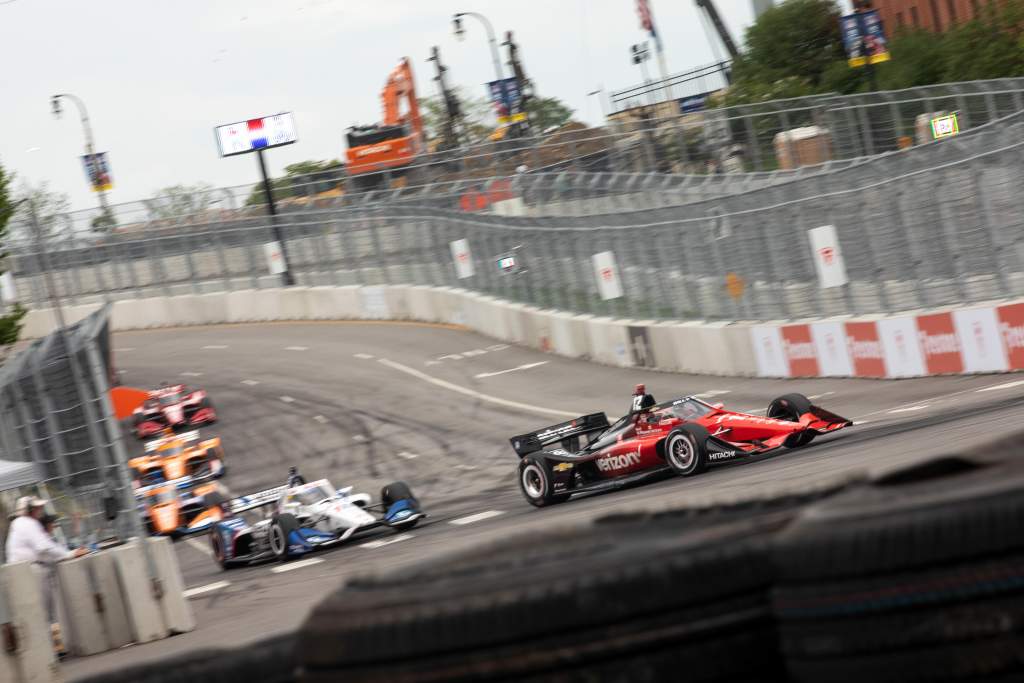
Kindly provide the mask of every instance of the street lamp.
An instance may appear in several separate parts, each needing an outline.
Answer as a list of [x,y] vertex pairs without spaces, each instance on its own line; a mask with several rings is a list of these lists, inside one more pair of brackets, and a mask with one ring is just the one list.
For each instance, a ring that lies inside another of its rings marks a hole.
[[[94,159],[95,149],[93,134],[86,107],[83,101],[72,93],[54,94],[51,98],[52,112],[55,118],[60,119],[63,112],[61,99],[70,99],[78,109],[85,137],[85,151],[90,159]],[[100,219],[108,228],[113,222],[113,217],[110,210],[105,189],[98,192],[101,211]]]
[[497,81],[503,80],[503,73],[495,35],[492,25],[484,15],[474,12],[460,12],[453,15],[453,27],[456,38],[460,40],[464,39],[465,30],[462,24],[462,17],[468,16],[473,17],[483,23],[488,36],[493,64],[495,71]]

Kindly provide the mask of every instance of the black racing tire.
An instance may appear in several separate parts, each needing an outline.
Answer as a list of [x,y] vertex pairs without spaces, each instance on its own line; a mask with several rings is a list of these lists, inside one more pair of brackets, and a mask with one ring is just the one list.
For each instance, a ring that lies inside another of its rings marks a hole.
[[[792,393],[778,397],[771,401],[766,412],[766,417],[774,419],[798,422],[801,416],[811,410],[812,405],[809,399],[802,394]],[[797,448],[808,445],[817,435],[813,432],[805,431],[790,435],[783,444],[788,448]]]
[[872,485],[855,488],[810,507],[776,539],[775,557],[780,579],[772,597],[787,665],[796,681],[887,681],[978,680],[985,676],[1016,674],[1024,677],[1024,636],[1019,625],[1024,622],[1024,467],[1011,462],[983,465],[947,458],[886,476]]
[[671,432],[665,439],[662,445],[662,451],[666,462],[676,475],[685,477],[702,473],[708,468],[707,440],[710,435],[702,425],[686,424]]
[[[202,408],[214,409],[214,406],[212,402],[208,397],[203,397],[199,403],[199,407]],[[216,422],[216,418],[207,420],[205,424],[213,424]]]
[[758,520],[690,527],[646,521],[641,523],[542,531],[515,537],[375,577],[354,578],[315,608],[298,635],[302,683],[392,681],[419,683],[443,681],[645,681],[680,680],[680,672],[692,681],[785,681],[767,602],[772,573],[767,535],[777,529]]
[[414,504],[418,505],[417,500],[413,494],[411,489],[405,482],[397,481],[382,487],[380,497],[382,503],[387,507],[401,500],[411,500]]
[[225,558],[223,543],[219,533],[214,528],[210,534],[212,552],[215,560],[224,571],[235,567],[235,564]]
[[541,455],[531,454],[521,458],[518,470],[519,474],[518,479],[520,489],[527,501],[536,507],[543,507],[564,502],[569,499],[571,493],[560,493],[556,494],[553,490],[553,477],[550,465]]
[[268,540],[271,551],[277,560],[283,562],[287,561],[291,556],[288,550],[288,538],[291,532],[300,528],[295,516],[287,513],[282,513],[273,515],[268,530]]

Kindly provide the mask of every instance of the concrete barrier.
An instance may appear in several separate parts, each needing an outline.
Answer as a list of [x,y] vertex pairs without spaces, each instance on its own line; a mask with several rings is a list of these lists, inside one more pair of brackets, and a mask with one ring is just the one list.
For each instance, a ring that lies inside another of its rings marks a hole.
[[95,567],[92,563],[92,558],[80,558],[59,563],[56,568],[58,581],[63,608],[61,620],[65,645],[69,652],[76,655],[92,655],[112,649],[103,616],[105,597],[99,591],[93,592],[91,575],[95,577]]
[[[286,320],[408,320],[462,325],[501,341],[622,367],[647,367],[708,375],[780,377],[909,377],[926,375],[1004,372],[1024,369],[1024,302],[917,311],[888,316],[755,323],[625,320],[544,309],[460,288],[413,285],[353,285],[255,289],[203,294],[187,293],[116,301],[111,322],[115,331],[155,327]],[[24,338],[40,337],[53,330],[54,322],[49,309],[32,310],[25,321]],[[98,304],[81,304],[65,309],[66,318],[73,323],[93,311]]]
[[139,542],[135,540],[107,551],[112,555],[122,589],[131,599],[126,601],[126,610],[131,627],[134,641],[138,643],[147,643],[167,637],[169,633],[163,614],[161,605],[154,595],[145,557]]
[[157,571],[157,575],[163,586],[163,597],[160,603],[163,623],[169,633],[185,633],[195,629],[196,623],[189,603],[184,594],[185,587],[178,562],[170,539],[165,537],[146,538]]
[[6,605],[7,617],[17,639],[15,652],[9,653],[0,646],[0,681],[15,683],[56,683],[62,680],[55,655],[49,621],[46,615],[42,597],[40,574],[28,563],[17,563],[0,566],[0,600]]

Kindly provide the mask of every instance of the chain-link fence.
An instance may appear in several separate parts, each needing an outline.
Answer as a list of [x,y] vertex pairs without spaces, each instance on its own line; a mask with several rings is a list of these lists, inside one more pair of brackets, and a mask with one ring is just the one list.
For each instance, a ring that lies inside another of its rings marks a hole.
[[[112,374],[108,316],[109,307],[103,307],[82,321],[35,342],[0,368],[0,459],[34,464],[39,482],[29,488],[50,500],[61,521],[64,535],[81,543],[138,530],[137,515],[127,476],[120,428],[110,405],[109,390]],[[20,492],[10,491],[1,496],[0,507],[5,508],[1,524],[5,524],[15,496],[27,490],[23,488]],[[116,526],[107,517],[111,504],[119,511]]]

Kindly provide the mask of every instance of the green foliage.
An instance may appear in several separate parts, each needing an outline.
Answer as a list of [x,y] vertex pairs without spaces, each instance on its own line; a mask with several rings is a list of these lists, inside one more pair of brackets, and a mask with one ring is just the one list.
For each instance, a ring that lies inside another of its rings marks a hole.
[[157,191],[151,199],[145,201],[150,220],[168,219],[198,214],[210,207],[214,203],[213,186],[206,183],[199,182],[193,185],[176,185],[167,187]]
[[526,108],[532,128],[537,133],[542,133],[548,129],[560,127],[572,119],[573,110],[555,97],[534,97],[526,101]]
[[745,39],[746,51],[734,68],[737,80],[757,79],[762,80],[789,77],[801,77],[815,89],[820,83],[824,73],[832,63],[844,57],[839,27],[840,9],[834,0],[788,0],[764,12],[747,31]]
[[71,230],[70,211],[70,200],[65,193],[50,190],[48,183],[44,181],[37,185],[21,184],[17,206],[16,216],[27,224],[32,222],[32,212],[35,212],[35,225],[39,235],[30,235],[34,239],[38,239],[44,243],[59,236],[63,231],[66,235]]
[[[17,205],[11,194],[11,186],[13,182],[13,175],[8,172],[0,164],[0,246],[7,233],[8,222],[13,218]],[[0,316],[0,347],[12,344],[18,340],[22,327],[22,321],[28,311],[21,305],[16,303],[9,312]],[[4,253],[0,253],[0,258],[7,255]],[[0,268],[0,274],[5,272]]]
[[[343,166],[339,160],[306,160],[285,166],[285,176],[277,179],[271,179],[271,186],[275,202],[290,198],[309,194],[323,191],[336,184],[332,179],[334,175],[331,171],[336,171]],[[263,183],[254,185],[245,203],[246,207],[266,204],[266,194]]]
[[[497,124],[492,104],[485,97],[469,97],[463,88],[456,86],[453,91],[460,104],[462,144],[471,144],[485,140],[493,131]],[[439,94],[419,99],[420,112],[423,122],[426,139],[430,141],[441,137],[443,133],[443,125],[447,112],[443,98]]]

